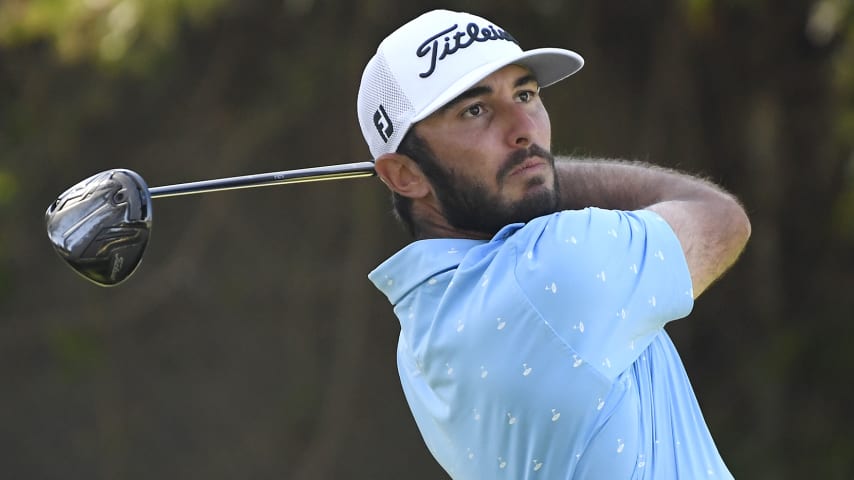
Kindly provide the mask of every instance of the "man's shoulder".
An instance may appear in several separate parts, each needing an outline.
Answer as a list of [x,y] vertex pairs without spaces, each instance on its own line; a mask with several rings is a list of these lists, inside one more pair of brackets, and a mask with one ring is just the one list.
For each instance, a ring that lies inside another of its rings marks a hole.
[[609,244],[600,242],[608,237],[617,238],[622,234],[649,233],[654,235],[672,233],[664,220],[654,212],[647,210],[638,210],[630,211],[605,209],[594,207],[578,210],[566,210],[536,218],[525,224],[516,224],[506,227],[495,237],[510,241],[512,237],[516,243],[527,241],[540,243],[557,241],[558,244],[586,245],[592,248]]
[[684,270],[678,260],[683,257],[679,243],[666,222],[653,212],[644,210],[632,211],[610,210],[591,207],[581,210],[567,210],[535,219],[517,230],[505,241],[515,254],[515,276],[519,283],[534,290],[553,290],[562,284],[610,286],[624,285],[631,288],[638,279],[648,258],[665,258],[674,259],[675,270],[662,269],[662,275]]

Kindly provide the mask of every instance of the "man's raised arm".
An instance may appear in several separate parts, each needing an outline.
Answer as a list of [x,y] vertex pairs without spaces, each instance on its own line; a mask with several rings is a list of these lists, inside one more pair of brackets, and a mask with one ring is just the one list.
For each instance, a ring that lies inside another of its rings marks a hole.
[[605,160],[582,160],[558,158],[555,164],[560,182],[562,209],[579,209],[592,206],[608,209],[627,210],[647,209],[655,212],[667,221],[677,236],[684,251],[693,284],[694,298],[698,296],[733,264],[743,249],[750,235],[751,227],[746,212],[735,197],[708,181],[648,164]]

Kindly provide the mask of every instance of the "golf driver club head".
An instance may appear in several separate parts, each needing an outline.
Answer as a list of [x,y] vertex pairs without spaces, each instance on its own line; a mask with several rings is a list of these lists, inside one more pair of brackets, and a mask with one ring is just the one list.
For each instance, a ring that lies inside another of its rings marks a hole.
[[113,169],[94,175],[66,190],[47,209],[45,219],[48,237],[56,251],[74,271],[100,286],[113,286],[122,282],[134,272],[140,262],[149,238],[152,221],[151,197],[147,186],[142,178],[134,172],[126,169]]

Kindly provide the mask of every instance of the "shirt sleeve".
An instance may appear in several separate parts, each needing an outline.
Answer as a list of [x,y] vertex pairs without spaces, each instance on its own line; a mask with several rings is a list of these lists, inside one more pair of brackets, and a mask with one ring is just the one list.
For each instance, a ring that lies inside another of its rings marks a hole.
[[574,361],[588,363],[613,380],[637,359],[667,322],[687,316],[693,307],[692,285],[686,261],[678,239],[666,221],[652,211],[618,211],[589,208],[584,210],[561,212],[534,220],[514,233],[512,240],[516,249],[516,279],[532,306],[573,352]]

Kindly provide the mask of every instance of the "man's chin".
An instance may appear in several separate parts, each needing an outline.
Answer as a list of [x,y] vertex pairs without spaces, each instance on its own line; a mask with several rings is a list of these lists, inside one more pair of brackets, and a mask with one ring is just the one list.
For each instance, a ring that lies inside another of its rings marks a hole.
[[512,213],[508,216],[508,220],[513,218],[513,221],[507,223],[526,223],[538,217],[548,215],[554,213],[558,210],[558,204],[555,192],[543,185],[529,189],[526,193],[523,199],[513,205],[508,211]]
[[453,227],[465,231],[479,232],[489,236],[493,235],[506,225],[517,223],[526,223],[538,217],[555,213],[559,208],[559,187],[556,176],[551,175],[534,175],[521,186],[517,186],[514,192],[507,184],[501,194],[490,195],[486,188],[476,182],[458,183],[451,188],[443,189],[439,198],[445,217]]
[[523,193],[522,194],[522,201],[526,201],[528,199],[545,196],[554,197],[554,192],[553,185],[549,184],[544,180],[540,180],[536,181],[532,181],[527,184]]

